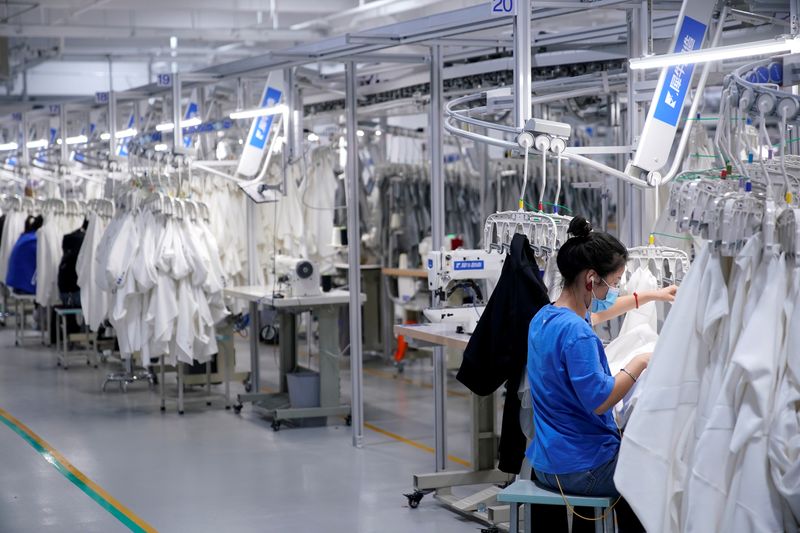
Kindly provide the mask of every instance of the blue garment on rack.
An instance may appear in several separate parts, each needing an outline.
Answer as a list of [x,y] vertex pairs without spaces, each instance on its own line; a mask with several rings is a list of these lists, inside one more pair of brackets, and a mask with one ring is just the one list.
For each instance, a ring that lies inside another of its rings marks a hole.
[[5,281],[7,286],[15,290],[19,293],[28,294],[35,294],[36,290],[36,264],[37,236],[35,230],[27,233],[22,234],[15,245],[10,256],[7,275]]

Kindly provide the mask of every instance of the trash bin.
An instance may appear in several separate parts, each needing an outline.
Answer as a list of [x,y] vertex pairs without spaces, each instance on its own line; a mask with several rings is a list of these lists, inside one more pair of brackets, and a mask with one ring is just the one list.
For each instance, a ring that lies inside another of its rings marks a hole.
[[[287,382],[291,408],[308,408],[320,406],[320,374],[317,372],[305,370],[287,374]],[[312,417],[314,418],[296,419],[295,421],[299,427],[317,427],[327,425],[327,417]]]

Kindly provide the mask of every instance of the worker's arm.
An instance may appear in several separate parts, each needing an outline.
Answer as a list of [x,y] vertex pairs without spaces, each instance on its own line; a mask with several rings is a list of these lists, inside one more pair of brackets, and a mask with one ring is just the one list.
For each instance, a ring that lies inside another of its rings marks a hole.
[[613,389],[608,397],[595,411],[596,414],[602,415],[624,398],[647,367],[652,353],[647,353],[635,356],[624,369],[615,376]]
[[[591,314],[592,325],[596,325],[603,322],[610,320],[626,313],[636,308],[636,297],[632,294],[618,297],[614,305],[606,311]],[[638,294],[639,305],[640,307],[648,303],[656,301],[673,302],[677,291],[677,286],[673,286],[651,291],[644,291]]]

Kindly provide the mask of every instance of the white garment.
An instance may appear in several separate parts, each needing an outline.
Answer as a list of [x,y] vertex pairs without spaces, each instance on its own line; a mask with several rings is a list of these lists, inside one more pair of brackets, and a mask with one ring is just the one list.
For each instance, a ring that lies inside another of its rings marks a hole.
[[720,319],[727,313],[728,302],[718,258],[712,256],[708,245],[703,248],[683,283],[668,319],[663,328],[648,370],[648,377],[642,394],[628,424],[622,441],[615,478],[616,487],[630,504],[647,531],[652,533],[678,531],[679,504],[685,474],[683,457],[687,443],[693,441],[689,434],[692,429],[702,371]]
[[771,479],[777,490],[783,496],[783,526],[785,532],[797,532],[800,521],[800,410],[800,350],[797,345],[800,340],[800,269],[795,268],[793,274],[793,304],[786,330],[787,334],[783,351],[785,370],[780,377],[772,422],[770,426],[768,455]]
[[27,217],[26,213],[15,211],[7,213],[2,233],[2,239],[0,243],[0,283],[5,284],[8,271],[10,257],[14,247],[25,229],[25,221]]
[[90,212],[88,217],[89,221],[83,243],[79,252],[76,264],[76,269],[81,295],[81,305],[84,318],[90,329],[96,332],[108,315],[109,299],[108,293],[103,292],[95,282],[99,268],[99,264],[96,260],[97,247],[104,233],[107,224],[104,219],[94,212]]
[[[741,373],[735,400],[739,402],[729,449],[730,455],[735,458],[733,470],[735,474],[729,489],[721,531],[733,531],[738,530],[763,533],[780,533],[784,530],[780,496],[773,484],[769,482],[770,473],[767,458],[769,424],[777,390],[778,367],[781,362],[785,323],[785,300],[787,293],[787,272],[785,259],[776,255],[769,260],[768,282],[757,306],[758,310],[743,332],[731,361],[731,371]],[[723,454],[717,454],[715,458],[719,459]]]
[[733,456],[723,452],[729,448],[736,415],[736,407],[733,402],[738,388],[737,376],[730,364],[732,356],[731,349],[736,346],[746,313],[750,315],[757,304],[762,287],[762,281],[766,280],[767,264],[760,266],[762,242],[758,236],[749,242],[737,257],[730,292],[733,301],[730,307],[728,323],[735,331],[723,328],[717,340],[717,351],[712,352],[699,398],[694,431],[695,438],[688,456],[689,463],[682,506],[682,523],[687,531],[714,531],[723,517],[726,497],[733,474]]

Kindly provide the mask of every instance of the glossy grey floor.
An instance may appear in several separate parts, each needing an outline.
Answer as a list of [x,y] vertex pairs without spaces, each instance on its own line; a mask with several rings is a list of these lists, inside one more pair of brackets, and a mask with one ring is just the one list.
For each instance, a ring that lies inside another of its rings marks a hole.
[[[157,392],[142,384],[133,384],[125,395],[112,386],[106,394],[99,391],[107,368],[95,369],[74,364],[66,371],[56,368],[54,352],[41,346],[14,348],[13,331],[0,330],[0,407],[22,421],[63,455],[85,475],[159,532],[261,532],[265,531],[384,532],[465,532],[478,530],[481,525],[458,517],[427,497],[416,510],[409,509],[402,493],[410,490],[413,473],[432,471],[433,454],[402,439],[424,446],[433,446],[433,403],[430,362],[423,360],[408,366],[404,375],[397,380],[391,367],[375,360],[365,367],[365,445],[361,450],[351,446],[351,428],[343,425],[272,432],[267,421],[247,408],[238,416],[218,405],[191,404],[182,417],[170,405],[166,414],[159,411]],[[125,526],[58,472],[27,443],[4,424],[0,427],[0,532],[100,532],[127,531]],[[469,459],[469,399],[464,388],[450,377],[448,404],[448,433],[450,453],[458,458]],[[271,348],[262,349],[262,379],[267,386],[275,386],[277,372]],[[345,371],[341,390],[349,398],[349,377]]]

